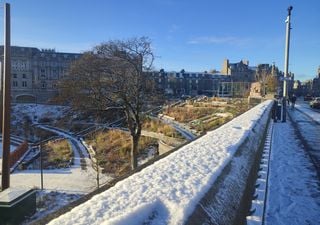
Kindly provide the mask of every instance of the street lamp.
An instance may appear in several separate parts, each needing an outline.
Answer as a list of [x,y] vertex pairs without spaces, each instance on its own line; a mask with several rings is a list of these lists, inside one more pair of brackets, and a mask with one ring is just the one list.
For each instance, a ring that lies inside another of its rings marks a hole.
[[43,190],[43,156],[42,152],[43,153],[42,151],[41,142],[40,142],[38,147],[40,152],[40,171],[41,185],[41,190]]
[[291,13],[291,12],[293,8],[292,6],[289,6],[288,11],[288,15],[286,21],[286,34],[285,57],[285,62],[284,73],[283,92],[282,111],[282,122],[286,122],[286,98],[288,98],[288,80],[287,82],[288,76],[289,57],[290,33],[291,27],[290,25]]

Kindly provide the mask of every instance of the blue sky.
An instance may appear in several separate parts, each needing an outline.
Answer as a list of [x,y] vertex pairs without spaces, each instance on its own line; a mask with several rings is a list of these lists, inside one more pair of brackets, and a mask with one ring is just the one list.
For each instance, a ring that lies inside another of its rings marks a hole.
[[[317,69],[320,64],[320,0],[314,0],[152,0],[11,0],[11,4],[12,36],[12,45],[27,46],[42,48],[54,48],[58,51],[71,52],[83,52],[104,41],[112,39],[123,39],[132,37],[147,36],[151,38],[156,57],[155,68],[169,70],[203,71],[213,69],[220,70],[224,58],[228,58],[232,62],[237,62],[243,59],[248,59],[251,66],[261,63],[275,63],[282,71],[284,62],[285,28],[285,22],[288,6],[293,5],[290,56],[289,70],[295,73],[297,79],[303,80],[315,77]],[[3,22],[1,9],[1,23]]]

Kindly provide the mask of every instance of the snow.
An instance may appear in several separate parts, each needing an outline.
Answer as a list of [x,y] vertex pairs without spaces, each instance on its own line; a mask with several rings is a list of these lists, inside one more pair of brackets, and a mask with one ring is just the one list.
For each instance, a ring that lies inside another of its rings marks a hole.
[[297,105],[295,106],[297,110],[299,110],[303,112],[313,119],[314,120],[320,123],[320,115],[319,111],[312,110],[309,105],[308,103],[302,102],[299,101]]
[[[2,142],[0,142],[0,158],[2,158],[2,151],[3,149]],[[10,152],[14,151],[17,147],[18,146],[10,145]]]
[[[265,217],[265,224],[267,225],[280,224],[278,225],[293,224],[301,225],[304,224],[320,224],[320,200],[319,181],[314,166],[313,166],[300,141],[295,134],[291,121],[288,119],[286,123],[275,123],[273,129],[271,156],[269,182],[267,205]],[[316,119],[320,119],[320,114],[311,110],[303,104],[298,104],[296,108]],[[289,112],[293,114],[298,113],[293,110]],[[305,126],[313,126],[306,123]]]
[[141,224],[145,222],[149,224],[183,224],[194,209],[196,205],[209,189],[224,168],[232,158],[237,149],[251,132],[257,122],[262,118],[267,116],[266,110],[271,108],[271,101],[266,101],[217,129],[181,148],[177,151],[162,159],[156,162],[152,165],[118,183],[113,187],[102,193],[95,196],[91,199],[83,204],[79,205],[69,212],[50,222],[51,225],[93,224]]
[[38,190],[36,193],[37,208],[36,213],[22,223],[22,225],[24,225],[29,224],[35,220],[42,218],[68,204],[78,199],[84,195],[80,194],[58,192],[54,191]]
[[53,118],[57,118],[63,116],[69,108],[70,107],[53,105],[35,104],[15,104],[12,108],[13,113],[17,119],[13,121],[16,122],[21,122],[21,121],[25,115],[29,116],[32,120],[32,121],[36,122],[39,119],[45,117]]

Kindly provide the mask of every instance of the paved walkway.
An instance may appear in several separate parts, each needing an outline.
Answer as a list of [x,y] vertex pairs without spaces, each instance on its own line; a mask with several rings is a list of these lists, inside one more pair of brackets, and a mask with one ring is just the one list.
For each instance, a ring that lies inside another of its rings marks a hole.
[[320,124],[316,122],[320,117],[320,113],[316,112],[310,110],[309,106],[302,102],[298,102],[297,108],[288,110],[288,117],[286,123],[274,123],[272,139],[271,154],[269,168],[269,172],[267,196],[265,216],[265,225],[281,224],[302,225],[320,224],[320,180],[319,171],[320,149]]

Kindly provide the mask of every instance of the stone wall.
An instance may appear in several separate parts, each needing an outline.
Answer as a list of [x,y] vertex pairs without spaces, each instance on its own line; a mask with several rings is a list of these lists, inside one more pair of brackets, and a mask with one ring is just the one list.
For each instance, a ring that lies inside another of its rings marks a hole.
[[244,142],[238,149],[234,157],[226,167],[210,189],[197,205],[195,210],[189,218],[186,224],[190,225],[199,224],[213,224],[226,225],[235,224],[233,225],[245,224],[245,219],[251,203],[251,196],[255,179],[256,179],[255,175],[258,168],[259,159],[262,153],[262,148],[270,119],[270,108],[265,112],[269,115],[266,117],[261,117],[261,119],[251,131],[251,133]]

